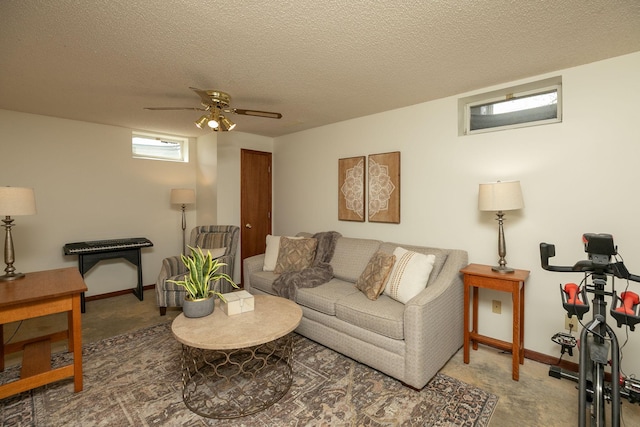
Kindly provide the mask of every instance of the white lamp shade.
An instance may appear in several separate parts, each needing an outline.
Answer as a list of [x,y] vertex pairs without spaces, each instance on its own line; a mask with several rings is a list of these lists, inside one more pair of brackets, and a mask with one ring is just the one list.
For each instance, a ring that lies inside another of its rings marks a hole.
[[479,185],[478,208],[481,211],[505,211],[522,209],[524,205],[523,197],[519,181],[513,181],[488,183]]
[[192,189],[171,189],[170,204],[178,204],[183,205],[194,204],[196,200],[195,195],[195,191]]
[[36,210],[34,190],[32,188],[10,187],[0,187],[0,215],[5,216],[31,215],[36,214]]

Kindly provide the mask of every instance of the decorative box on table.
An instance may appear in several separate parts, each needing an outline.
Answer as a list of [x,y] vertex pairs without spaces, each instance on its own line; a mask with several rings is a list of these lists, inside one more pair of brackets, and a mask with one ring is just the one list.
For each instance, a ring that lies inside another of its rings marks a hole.
[[224,297],[227,302],[221,301],[221,305],[224,312],[228,315],[234,315],[255,310],[254,309],[254,297],[248,292],[243,290],[243,291],[232,292],[223,294]]

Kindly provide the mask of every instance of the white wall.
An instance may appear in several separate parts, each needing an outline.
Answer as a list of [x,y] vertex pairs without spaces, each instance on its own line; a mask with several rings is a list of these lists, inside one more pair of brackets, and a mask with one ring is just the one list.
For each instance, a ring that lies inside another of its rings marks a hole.
[[[196,205],[187,207],[186,240],[194,225],[225,224],[240,225],[240,150],[244,148],[271,152],[274,141],[270,138],[238,132],[221,135],[212,132],[190,142],[188,163],[133,159],[131,155],[131,130],[122,128],[9,111],[0,109],[0,145],[2,156],[0,171],[0,185],[34,187],[36,195],[37,215],[16,217],[13,232],[17,270],[25,272],[77,265],[77,256],[64,256],[62,246],[70,242],[129,237],[148,237],[155,247],[142,249],[143,285],[155,284],[163,258],[181,253],[182,237],[180,207],[169,203],[170,189],[175,188],[195,188],[197,197]],[[137,280],[137,269],[122,259],[100,262],[85,275],[89,297],[135,287]],[[234,279],[240,282],[240,262],[238,253]],[[0,237],[4,240],[4,228]]]
[[[490,88],[276,138],[274,145],[274,234],[291,234],[302,230],[311,232],[337,230],[346,236],[375,238],[396,242],[466,249],[471,263],[493,264],[497,263],[497,226],[492,213],[480,213],[477,209],[477,184],[488,181],[517,179],[521,181],[526,206],[522,211],[506,213],[507,264],[532,271],[526,286],[525,348],[550,355],[559,355],[560,347],[550,342],[551,335],[564,329],[564,315],[558,289],[558,284],[581,279],[580,275],[547,272],[540,268],[538,245],[544,241],[556,244],[557,255],[552,263],[569,265],[585,257],[581,241],[583,232],[612,233],[630,271],[640,274],[640,231],[636,223],[640,215],[640,201],[634,192],[640,174],[637,162],[640,146],[637,130],[637,97],[640,92],[640,52],[629,55]],[[458,98],[549,77],[562,74],[563,82],[564,118],[563,123],[468,136],[457,135]],[[401,151],[401,224],[341,222],[337,220],[338,158],[396,151]],[[511,301],[508,294],[486,291],[481,293],[480,332],[501,339],[510,340]],[[626,374],[640,373],[640,333],[630,333],[623,364]],[[502,300],[502,315],[491,313],[491,299]],[[631,283],[630,288],[640,294],[640,284]],[[618,290],[625,285],[619,281]]]
[[[63,267],[77,266],[77,256],[64,256],[63,244],[70,242],[129,237],[148,237],[155,247],[142,249],[143,281],[145,285],[155,283],[163,258],[180,253],[182,234],[180,227],[181,215],[179,207],[169,205],[170,188],[195,188],[195,150],[191,150],[191,163],[181,163],[134,159],[131,155],[131,130],[115,127],[0,110],[0,143],[2,159],[0,170],[0,185],[33,187],[36,195],[37,215],[16,217],[13,232],[16,257],[15,267],[20,271],[27,272]],[[134,266],[121,259],[101,262],[86,274],[87,295],[101,294],[134,287],[137,283],[137,271]],[[195,225],[195,209],[188,209],[187,216],[188,225]],[[1,235],[4,242],[4,228]]]
[[190,230],[197,225],[211,225],[218,224],[217,219],[218,214],[217,193],[217,171],[218,167],[217,152],[217,132],[211,132],[201,137],[197,138],[197,154],[196,161],[192,163],[196,169],[196,178],[197,182],[196,189],[196,223],[188,224],[187,236],[186,239],[189,239]]

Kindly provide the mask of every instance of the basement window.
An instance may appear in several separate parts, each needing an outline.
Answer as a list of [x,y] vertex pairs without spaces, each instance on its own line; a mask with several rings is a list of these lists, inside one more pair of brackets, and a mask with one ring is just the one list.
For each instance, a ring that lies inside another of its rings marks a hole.
[[188,139],[180,137],[156,134],[139,133],[135,132],[132,135],[132,152],[133,158],[171,161],[182,162],[188,162]]
[[562,121],[561,78],[554,78],[528,84],[474,96],[460,100],[459,107],[459,114],[463,116],[463,125],[459,132],[464,135],[561,122]]

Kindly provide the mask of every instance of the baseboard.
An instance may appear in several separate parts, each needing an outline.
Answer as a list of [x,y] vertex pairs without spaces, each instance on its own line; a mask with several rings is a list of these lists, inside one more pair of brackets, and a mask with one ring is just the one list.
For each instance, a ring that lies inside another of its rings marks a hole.
[[[579,364],[565,360],[559,361],[559,357],[556,357],[537,352],[531,350],[525,349],[524,354],[525,359],[527,359],[544,364],[551,366],[558,366],[565,370],[577,373],[579,370]],[[495,346],[490,345],[485,343],[480,345],[485,345],[488,347],[495,348],[504,352],[508,352],[510,354],[511,352]]]
[[565,370],[575,372],[577,373],[579,369],[579,364],[565,360],[559,362],[559,358],[551,356],[541,353],[526,349],[525,348],[524,353],[525,358],[531,360],[548,365],[558,366]]

